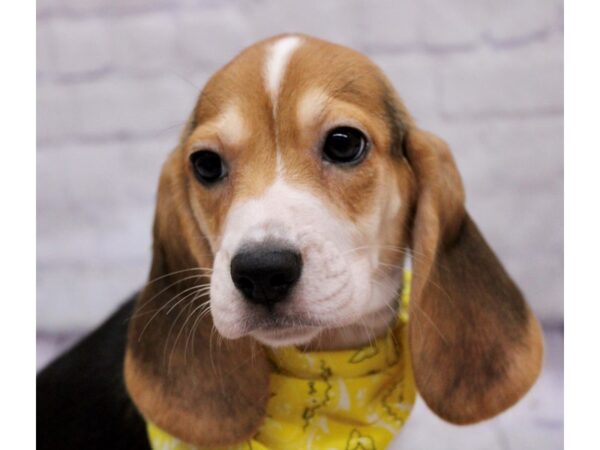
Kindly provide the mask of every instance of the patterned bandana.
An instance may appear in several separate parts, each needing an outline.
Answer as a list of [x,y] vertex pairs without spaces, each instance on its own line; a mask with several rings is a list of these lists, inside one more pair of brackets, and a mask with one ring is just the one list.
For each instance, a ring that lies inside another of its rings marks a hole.
[[[233,450],[291,450],[302,449],[323,450],[327,449],[370,450],[385,448],[407,420],[415,400],[416,392],[413,379],[407,342],[407,312],[411,272],[405,269],[398,325],[383,337],[360,349],[325,352],[304,352],[294,347],[267,349],[267,353],[273,368],[270,381],[271,397],[268,403],[265,421],[256,435],[248,442],[228,449]],[[152,450],[202,450],[184,443],[148,422],[147,426]]]

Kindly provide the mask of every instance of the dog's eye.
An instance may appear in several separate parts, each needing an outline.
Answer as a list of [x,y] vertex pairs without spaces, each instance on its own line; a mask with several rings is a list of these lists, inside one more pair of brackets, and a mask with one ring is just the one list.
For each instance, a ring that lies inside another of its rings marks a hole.
[[339,127],[330,131],[325,141],[323,148],[323,156],[328,161],[337,164],[350,164],[360,162],[366,154],[367,146],[367,140],[363,133],[357,129],[350,127]]
[[194,153],[190,156],[190,159],[195,175],[200,182],[206,185],[213,184],[226,176],[227,172],[225,165],[220,155],[215,152],[208,150],[202,150]]

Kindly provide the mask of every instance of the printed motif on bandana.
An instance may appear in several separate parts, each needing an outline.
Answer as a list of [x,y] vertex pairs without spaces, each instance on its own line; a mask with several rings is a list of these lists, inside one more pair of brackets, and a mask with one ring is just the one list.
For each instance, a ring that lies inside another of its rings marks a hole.
[[[386,336],[360,349],[329,352],[303,352],[293,347],[266,349],[273,368],[271,376],[271,395],[264,424],[252,440],[227,450],[327,449],[366,450],[384,449],[405,423],[414,403],[416,394],[407,344],[408,294],[411,272],[405,271],[403,291],[400,302],[399,321],[395,330],[390,330]],[[153,450],[206,450],[186,444],[171,436],[149,423],[148,430]]]

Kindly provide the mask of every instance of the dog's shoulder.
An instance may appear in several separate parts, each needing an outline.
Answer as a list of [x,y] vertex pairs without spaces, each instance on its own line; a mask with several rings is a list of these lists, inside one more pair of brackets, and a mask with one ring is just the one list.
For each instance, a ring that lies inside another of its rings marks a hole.
[[123,363],[126,344],[128,322],[133,310],[134,297],[127,301],[100,326],[42,370],[37,377],[37,449],[120,449],[136,450],[149,449],[144,420],[135,408],[127,393],[123,379]]

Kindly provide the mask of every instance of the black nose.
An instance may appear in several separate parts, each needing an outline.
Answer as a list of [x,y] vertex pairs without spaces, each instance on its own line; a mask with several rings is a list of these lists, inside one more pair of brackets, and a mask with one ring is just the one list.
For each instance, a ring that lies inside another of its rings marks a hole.
[[270,245],[261,244],[255,246],[242,248],[232,259],[230,269],[233,283],[246,299],[252,302],[270,306],[284,299],[290,290],[299,279],[302,269],[302,259],[299,253],[288,248]]

